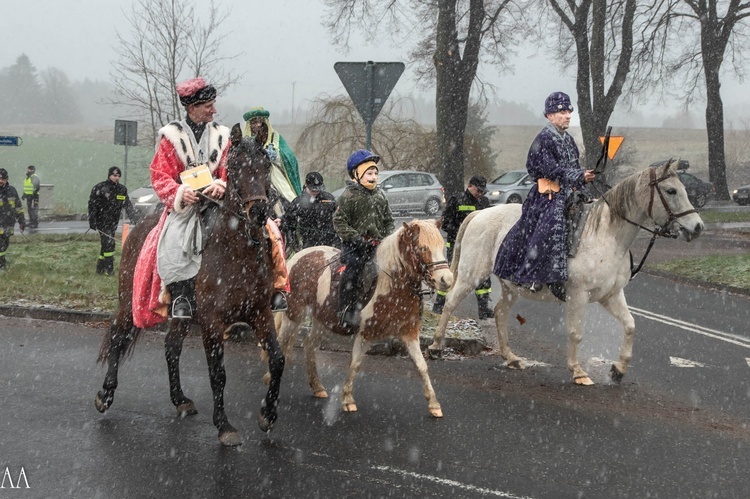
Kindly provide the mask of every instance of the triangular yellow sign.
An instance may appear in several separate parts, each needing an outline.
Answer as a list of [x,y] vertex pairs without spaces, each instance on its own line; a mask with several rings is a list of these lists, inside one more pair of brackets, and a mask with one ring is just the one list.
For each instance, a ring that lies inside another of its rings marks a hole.
[[[608,159],[612,160],[616,154],[624,140],[624,136],[610,136],[607,153]],[[604,135],[599,137],[601,143],[604,144],[605,139]]]

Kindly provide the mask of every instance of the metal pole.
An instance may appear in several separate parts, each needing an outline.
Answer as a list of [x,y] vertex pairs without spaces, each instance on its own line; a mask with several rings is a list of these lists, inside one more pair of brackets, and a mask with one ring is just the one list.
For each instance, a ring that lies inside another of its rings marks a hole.
[[124,165],[123,174],[123,185],[127,186],[127,173],[128,153],[128,146],[126,142],[125,147]]
[[295,89],[296,81],[292,81],[292,111],[291,110],[292,114],[291,120],[293,125],[295,122],[295,98],[294,100],[295,94]]
[[367,111],[367,115],[365,120],[366,128],[366,149],[371,150],[372,148],[372,133],[374,89],[374,73],[375,63],[369,60],[366,65],[367,89],[368,102],[366,107]]

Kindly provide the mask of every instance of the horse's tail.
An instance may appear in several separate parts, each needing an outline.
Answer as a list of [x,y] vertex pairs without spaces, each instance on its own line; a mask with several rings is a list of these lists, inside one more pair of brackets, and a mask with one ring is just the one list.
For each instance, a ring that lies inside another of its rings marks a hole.
[[452,273],[454,278],[454,282],[456,282],[458,265],[460,259],[461,249],[461,242],[466,229],[469,223],[478,212],[479,211],[474,211],[463,221],[460,227],[454,245],[452,259],[450,269]]
[[116,348],[118,352],[118,362],[131,356],[134,350],[135,345],[141,334],[142,329],[132,325],[132,319],[130,328],[125,331],[117,325],[119,318],[117,318],[112,321],[109,331],[103,335],[102,341],[96,363],[103,364],[108,361],[111,349]]

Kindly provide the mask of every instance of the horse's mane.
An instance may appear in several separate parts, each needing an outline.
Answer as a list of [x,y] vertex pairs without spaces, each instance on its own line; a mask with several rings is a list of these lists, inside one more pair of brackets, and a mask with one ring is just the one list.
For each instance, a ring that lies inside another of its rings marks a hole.
[[[399,249],[398,241],[400,236],[404,231],[404,226],[402,225],[390,235],[383,239],[378,249],[377,256],[377,263],[380,269],[390,273],[406,269],[408,264],[406,258]],[[442,238],[433,220],[413,220],[407,225],[419,227],[419,244],[425,246],[432,248],[436,247],[442,247]]]
[[639,208],[635,194],[637,187],[648,181],[648,169],[635,173],[627,177],[617,184],[611,189],[603,194],[599,200],[594,204],[588,218],[590,221],[589,230],[597,231],[602,220],[601,215],[606,205],[609,209],[609,222],[611,223],[617,218],[625,218],[632,217],[632,213]]

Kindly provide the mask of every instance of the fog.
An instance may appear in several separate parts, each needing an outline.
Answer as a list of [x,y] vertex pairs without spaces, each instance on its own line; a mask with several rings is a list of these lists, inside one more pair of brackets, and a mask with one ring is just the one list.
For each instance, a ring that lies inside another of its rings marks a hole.
[[[216,2],[224,8],[231,8],[232,16],[223,24],[228,52],[241,54],[233,63],[232,72],[245,74],[241,82],[219,99],[219,111],[221,115],[260,105],[290,119],[293,106],[299,111],[317,96],[346,93],[332,67],[336,61],[406,61],[408,67],[393,91],[394,95],[410,97],[428,103],[419,120],[433,122],[434,89],[416,89],[413,74],[406,59],[408,47],[396,44],[386,33],[378,44],[365,44],[362,38],[354,40],[352,49],[348,54],[333,45],[322,24],[326,12],[321,2],[306,0],[252,0],[244,2]],[[131,32],[123,14],[131,12],[131,2],[114,0],[32,0],[34,1],[5,3],[0,24],[5,45],[0,53],[0,68],[9,67],[24,52],[39,71],[54,67],[63,70],[72,82],[95,81],[111,83],[111,64],[115,57],[116,29],[125,36]],[[480,66],[480,78],[496,87],[495,101],[513,102],[539,116],[544,98],[552,91],[563,90],[575,98],[574,67],[563,73],[558,64],[529,47],[523,47],[513,61],[514,73],[502,75],[492,66]],[[665,103],[651,102],[626,116],[626,110],[618,109],[612,121],[621,126],[661,126],[669,117],[683,114],[677,101]],[[750,109],[744,96],[750,89],[750,84],[737,82],[732,75],[727,75],[721,85],[727,121],[742,121]],[[704,103],[699,101],[691,111],[687,126],[703,127]]]

